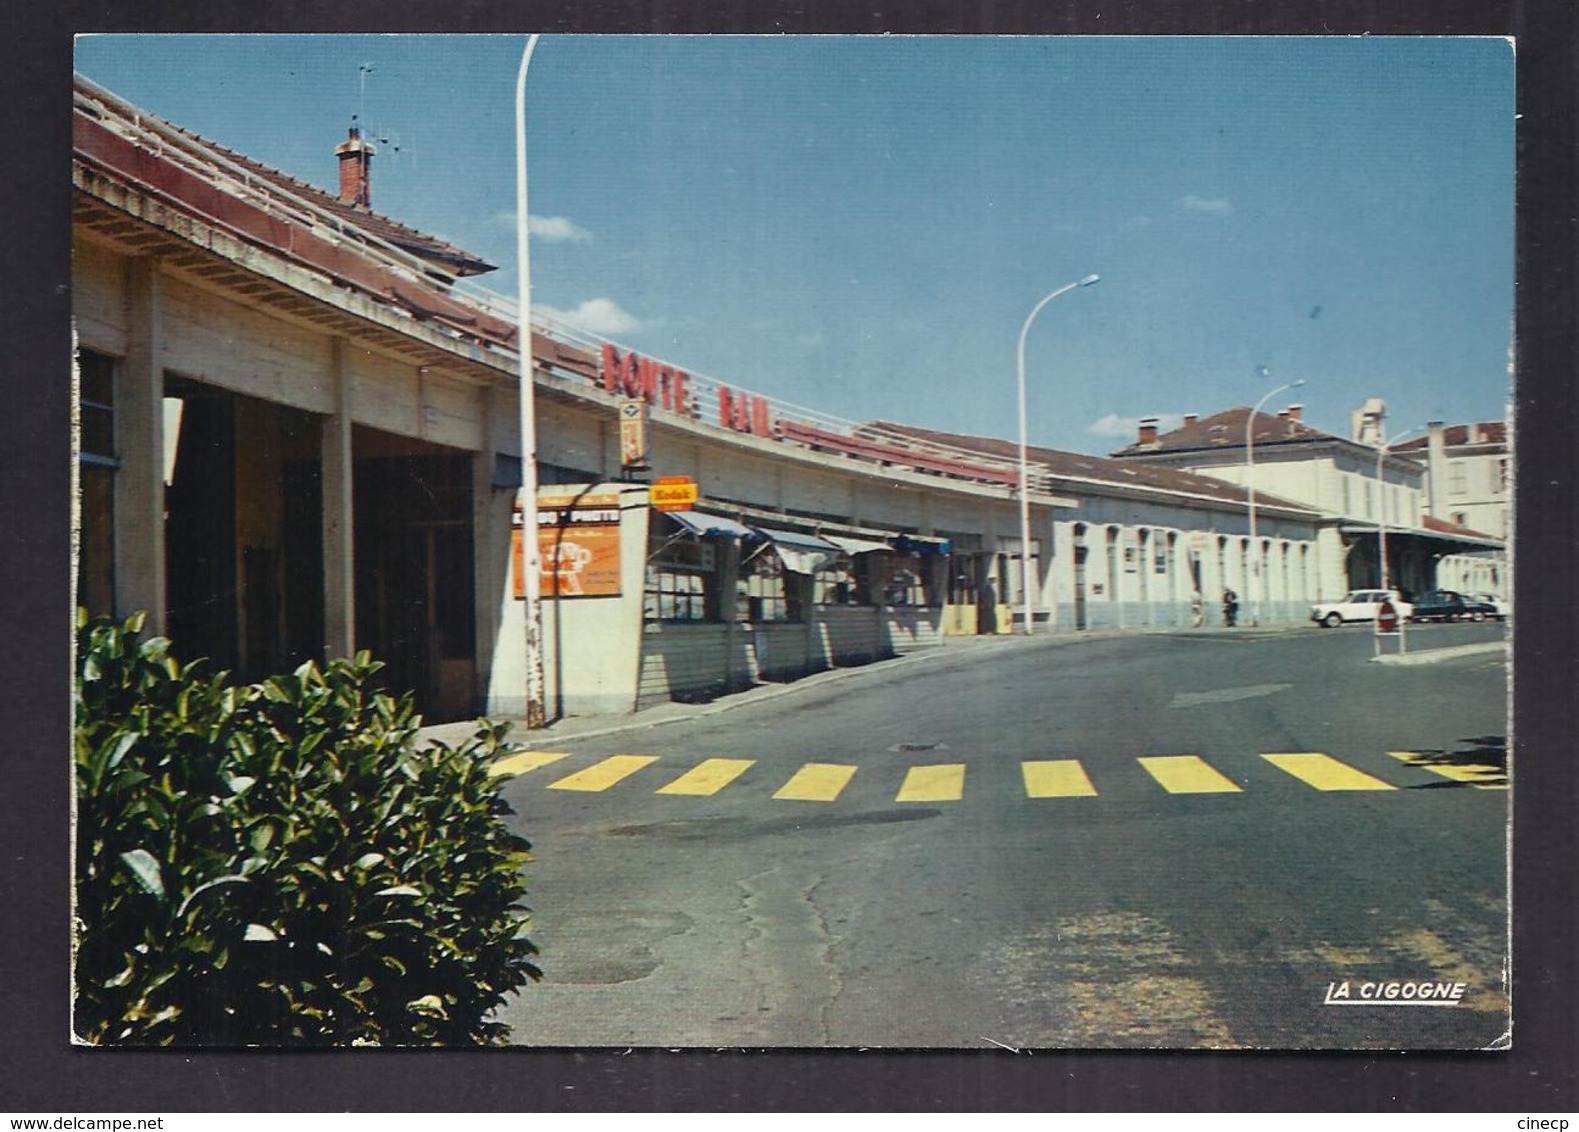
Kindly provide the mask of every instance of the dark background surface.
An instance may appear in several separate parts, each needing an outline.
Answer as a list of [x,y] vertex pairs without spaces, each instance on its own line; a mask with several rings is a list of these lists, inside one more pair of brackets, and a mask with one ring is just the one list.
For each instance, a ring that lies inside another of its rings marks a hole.
[[[523,5],[505,0],[457,0],[442,7],[410,0],[211,1],[203,5],[120,1],[12,9],[1,45],[5,226],[0,231],[3,336],[0,507],[10,529],[0,565],[0,686],[6,689],[5,819],[0,822],[0,941],[5,993],[0,1028],[0,1110],[25,1113],[236,1111],[919,1110],[1392,1110],[1548,1113],[1576,1105],[1576,819],[1571,713],[1575,695],[1573,368],[1575,356],[1575,17],[1568,0],[1407,0],[1394,4],[1227,0],[1165,12],[1163,3],[936,3],[839,11],[833,4],[754,0],[686,7],[667,0]],[[1507,1054],[1262,1054],[670,1052],[329,1053],[291,1056],[258,1052],[106,1052],[71,1048],[68,1023],[69,591],[69,96],[72,33],[86,31],[877,32],[1091,34],[1492,34],[1518,37],[1519,143],[1518,621],[1515,631],[1515,1049]]]

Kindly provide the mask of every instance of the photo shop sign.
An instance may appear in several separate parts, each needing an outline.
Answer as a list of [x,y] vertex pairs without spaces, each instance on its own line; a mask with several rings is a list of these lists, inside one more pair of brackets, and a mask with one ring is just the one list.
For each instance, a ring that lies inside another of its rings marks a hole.
[[[613,492],[575,496],[540,494],[538,498],[538,535],[540,591],[545,598],[568,597],[616,596],[621,593],[619,496]],[[518,504],[514,509],[512,523],[512,564],[513,596],[524,601],[524,582],[522,512]]]
[[704,412],[703,403],[705,391],[699,381],[686,371],[630,351],[622,354],[614,345],[604,344],[601,357],[600,380],[604,390],[620,398],[643,400],[650,406],[696,420],[704,420],[733,431],[769,438],[778,435],[777,422],[768,398],[719,384],[708,383],[716,397],[716,416],[709,419]]

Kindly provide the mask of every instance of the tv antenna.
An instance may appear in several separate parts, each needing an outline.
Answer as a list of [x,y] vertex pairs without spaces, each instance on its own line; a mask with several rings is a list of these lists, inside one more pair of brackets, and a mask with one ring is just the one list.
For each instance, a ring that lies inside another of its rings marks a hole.
[[366,113],[366,95],[367,77],[376,70],[371,63],[363,63],[358,65],[359,83],[359,109],[357,114],[353,116],[353,121],[362,133],[366,141],[387,147],[391,158],[399,154],[402,148],[397,133],[393,138],[382,134],[368,123]]

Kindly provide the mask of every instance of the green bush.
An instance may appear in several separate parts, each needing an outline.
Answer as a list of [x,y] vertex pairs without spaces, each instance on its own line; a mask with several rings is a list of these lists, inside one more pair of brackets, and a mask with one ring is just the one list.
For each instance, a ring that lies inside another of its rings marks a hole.
[[456,747],[416,745],[417,717],[409,700],[378,693],[371,680],[379,667],[365,655],[239,686],[199,662],[179,666],[164,638],[144,636],[140,614],[120,626],[79,616],[75,742],[77,792],[74,1028],[80,1039],[94,1043],[270,1045],[447,1045],[503,1042],[508,1029],[488,1016],[511,993],[535,977],[521,874],[530,846],[505,828],[492,760],[505,750],[505,727],[481,720],[475,737]]

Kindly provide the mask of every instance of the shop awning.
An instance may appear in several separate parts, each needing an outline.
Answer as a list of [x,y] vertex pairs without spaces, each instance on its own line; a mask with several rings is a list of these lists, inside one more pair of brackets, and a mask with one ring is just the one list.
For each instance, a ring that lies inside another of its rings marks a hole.
[[941,554],[949,554],[952,550],[951,540],[920,536],[901,534],[894,540],[893,547],[904,552],[924,555]]
[[693,534],[701,536],[719,536],[743,538],[753,537],[754,533],[752,529],[730,519],[692,511],[672,511],[665,513],[684,529]]
[[770,541],[779,555],[785,568],[795,573],[813,574],[833,563],[842,552],[839,546],[821,537],[769,527],[760,526],[753,529],[758,537]]
[[888,543],[859,538],[840,535],[825,535],[824,538],[846,553],[852,555],[882,551],[890,551],[894,548]]

